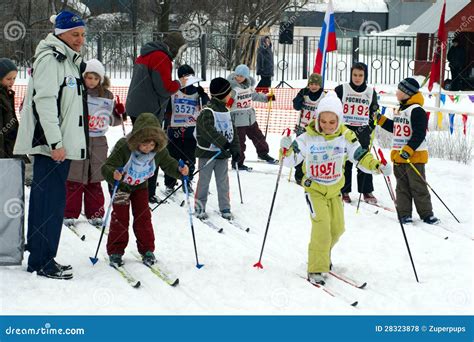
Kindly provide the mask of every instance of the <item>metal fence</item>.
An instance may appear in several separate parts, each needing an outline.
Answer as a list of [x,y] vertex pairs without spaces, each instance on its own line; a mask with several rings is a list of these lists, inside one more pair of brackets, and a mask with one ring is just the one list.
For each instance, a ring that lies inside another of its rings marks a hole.
[[[415,55],[416,37],[410,36],[363,36],[348,38],[338,38],[338,51],[329,53],[327,60],[326,79],[338,82],[347,82],[350,78],[350,66],[355,61],[365,62],[369,67],[368,83],[395,83],[404,78],[413,75]],[[256,52],[261,36],[238,36],[219,34],[204,34],[199,38],[190,42],[181,62],[189,64],[194,68],[196,75],[208,80],[218,76],[226,77],[239,62],[239,58],[245,54],[253,76],[255,76]],[[104,64],[108,75],[112,78],[124,79],[131,78],[135,58],[139,55],[141,46],[150,41],[159,39],[162,34],[155,32],[114,32],[110,31],[94,32],[88,31],[86,42],[83,52],[84,59],[99,58]],[[278,36],[271,36],[274,55],[274,81],[306,79],[312,70],[320,37],[295,36],[292,45],[278,44]],[[26,31],[23,38],[15,41],[3,40],[0,44],[1,55],[14,59],[20,67],[21,76],[25,76],[27,67],[31,66],[35,48],[39,41],[47,35],[48,31]],[[246,52],[242,47],[242,40],[246,41]]]

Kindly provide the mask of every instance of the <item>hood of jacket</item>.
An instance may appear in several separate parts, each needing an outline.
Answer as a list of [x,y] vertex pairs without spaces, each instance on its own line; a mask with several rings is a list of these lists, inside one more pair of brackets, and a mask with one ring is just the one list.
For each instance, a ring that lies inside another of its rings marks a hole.
[[267,38],[271,38],[268,36],[263,36],[265,37],[261,37],[260,40],[259,45],[259,49],[267,50],[271,50],[272,48],[272,43],[270,39],[270,44],[268,47],[265,43],[265,39]]
[[317,122],[318,119],[319,121],[319,112],[313,121],[312,119],[309,124],[306,127],[306,133],[311,136],[322,136],[327,140],[331,140],[339,136],[343,133],[344,129],[348,129],[343,125],[343,120],[342,115],[338,115],[336,112],[336,114],[338,117],[338,127],[335,132],[331,134],[326,134],[321,132],[320,133],[318,128],[316,128]]
[[238,83],[235,79],[236,74],[235,73],[231,73],[227,78],[227,79],[230,83],[232,88],[239,87],[243,88],[245,89],[250,87],[254,87],[256,83],[255,79],[251,76],[250,76],[243,81],[242,83]]
[[45,39],[41,40],[37,47],[35,51],[35,59],[39,59],[43,54],[51,53],[55,55],[58,60],[64,57],[71,60],[75,64],[80,67],[82,60],[80,53],[70,48],[67,44],[52,33],[49,33]]
[[132,130],[127,137],[127,142],[129,147],[131,151],[137,151],[140,144],[147,141],[153,140],[156,145],[153,152],[159,152],[165,148],[167,144],[167,138],[166,134],[162,129],[159,121],[155,115],[151,113],[141,113],[138,117],[133,126]]
[[173,57],[167,45],[163,43],[158,41],[153,41],[155,42],[151,42],[144,44],[140,50],[140,56],[144,56],[153,52],[157,51],[161,51],[165,53],[169,56],[172,61]]

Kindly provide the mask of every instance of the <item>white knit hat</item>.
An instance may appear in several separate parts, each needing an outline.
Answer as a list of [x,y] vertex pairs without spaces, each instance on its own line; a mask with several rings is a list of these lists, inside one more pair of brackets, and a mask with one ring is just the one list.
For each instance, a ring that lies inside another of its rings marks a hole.
[[318,105],[317,110],[317,116],[315,122],[317,131],[319,131],[319,114],[323,112],[331,112],[336,114],[338,118],[338,129],[343,122],[343,109],[341,100],[337,96],[335,92],[329,91],[321,100]]
[[84,78],[86,73],[91,72],[95,73],[99,75],[101,80],[100,83],[103,83],[105,74],[105,69],[103,65],[99,60],[95,59],[90,59],[92,60],[87,61],[85,71],[83,72],[83,76]]

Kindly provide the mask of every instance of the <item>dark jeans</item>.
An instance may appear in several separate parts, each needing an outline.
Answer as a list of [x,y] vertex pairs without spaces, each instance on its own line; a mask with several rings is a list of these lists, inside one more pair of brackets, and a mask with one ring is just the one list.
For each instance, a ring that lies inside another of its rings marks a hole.
[[[190,138],[183,135],[179,135],[179,130],[172,129],[168,129],[168,136],[169,142],[167,146],[170,156],[177,160],[181,159],[188,165],[189,169],[189,180],[191,181],[193,178],[193,174],[195,170],[195,165],[196,161],[195,157],[196,145],[196,141],[193,136]],[[165,174],[165,187],[174,187],[178,181],[176,179]]]
[[[361,171],[362,170],[357,169],[357,184],[359,193],[370,193],[374,191],[372,174],[368,174]],[[352,126],[346,126],[350,129],[355,133],[358,139],[360,144],[363,148],[368,149],[370,144],[371,134],[371,130],[369,126],[356,127]],[[345,183],[342,189],[341,188],[341,193],[350,193],[352,189],[352,171],[353,163],[349,161],[346,161],[344,171]]]
[[267,89],[271,87],[271,76],[261,76],[261,78],[259,82],[256,87],[259,90]]
[[69,171],[70,164],[70,160],[58,163],[49,157],[37,154],[35,158],[33,166],[33,179],[30,193],[28,222],[27,243],[30,254],[28,261],[28,269],[32,271],[55,269],[55,265],[52,261],[56,257],[62,228],[66,201],[66,182]]

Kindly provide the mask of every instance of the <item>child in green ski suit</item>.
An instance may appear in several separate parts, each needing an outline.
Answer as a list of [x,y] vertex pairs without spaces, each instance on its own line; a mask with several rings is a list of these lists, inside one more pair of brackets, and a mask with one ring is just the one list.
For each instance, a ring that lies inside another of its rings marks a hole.
[[365,149],[361,147],[354,132],[344,126],[342,118],[342,103],[331,91],[320,101],[315,119],[311,121],[306,128],[306,132],[299,136],[292,142],[291,137],[283,137],[280,144],[284,158],[284,165],[290,167],[304,161],[303,167],[304,175],[302,181],[308,206],[311,214],[312,229],[308,252],[308,281],[317,284],[325,284],[325,273],[329,272],[331,265],[331,251],[344,231],[344,219],[343,204],[340,191],[344,184],[344,165],[347,159],[352,161],[358,168],[367,173],[389,175],[392,167],[380,163]]

